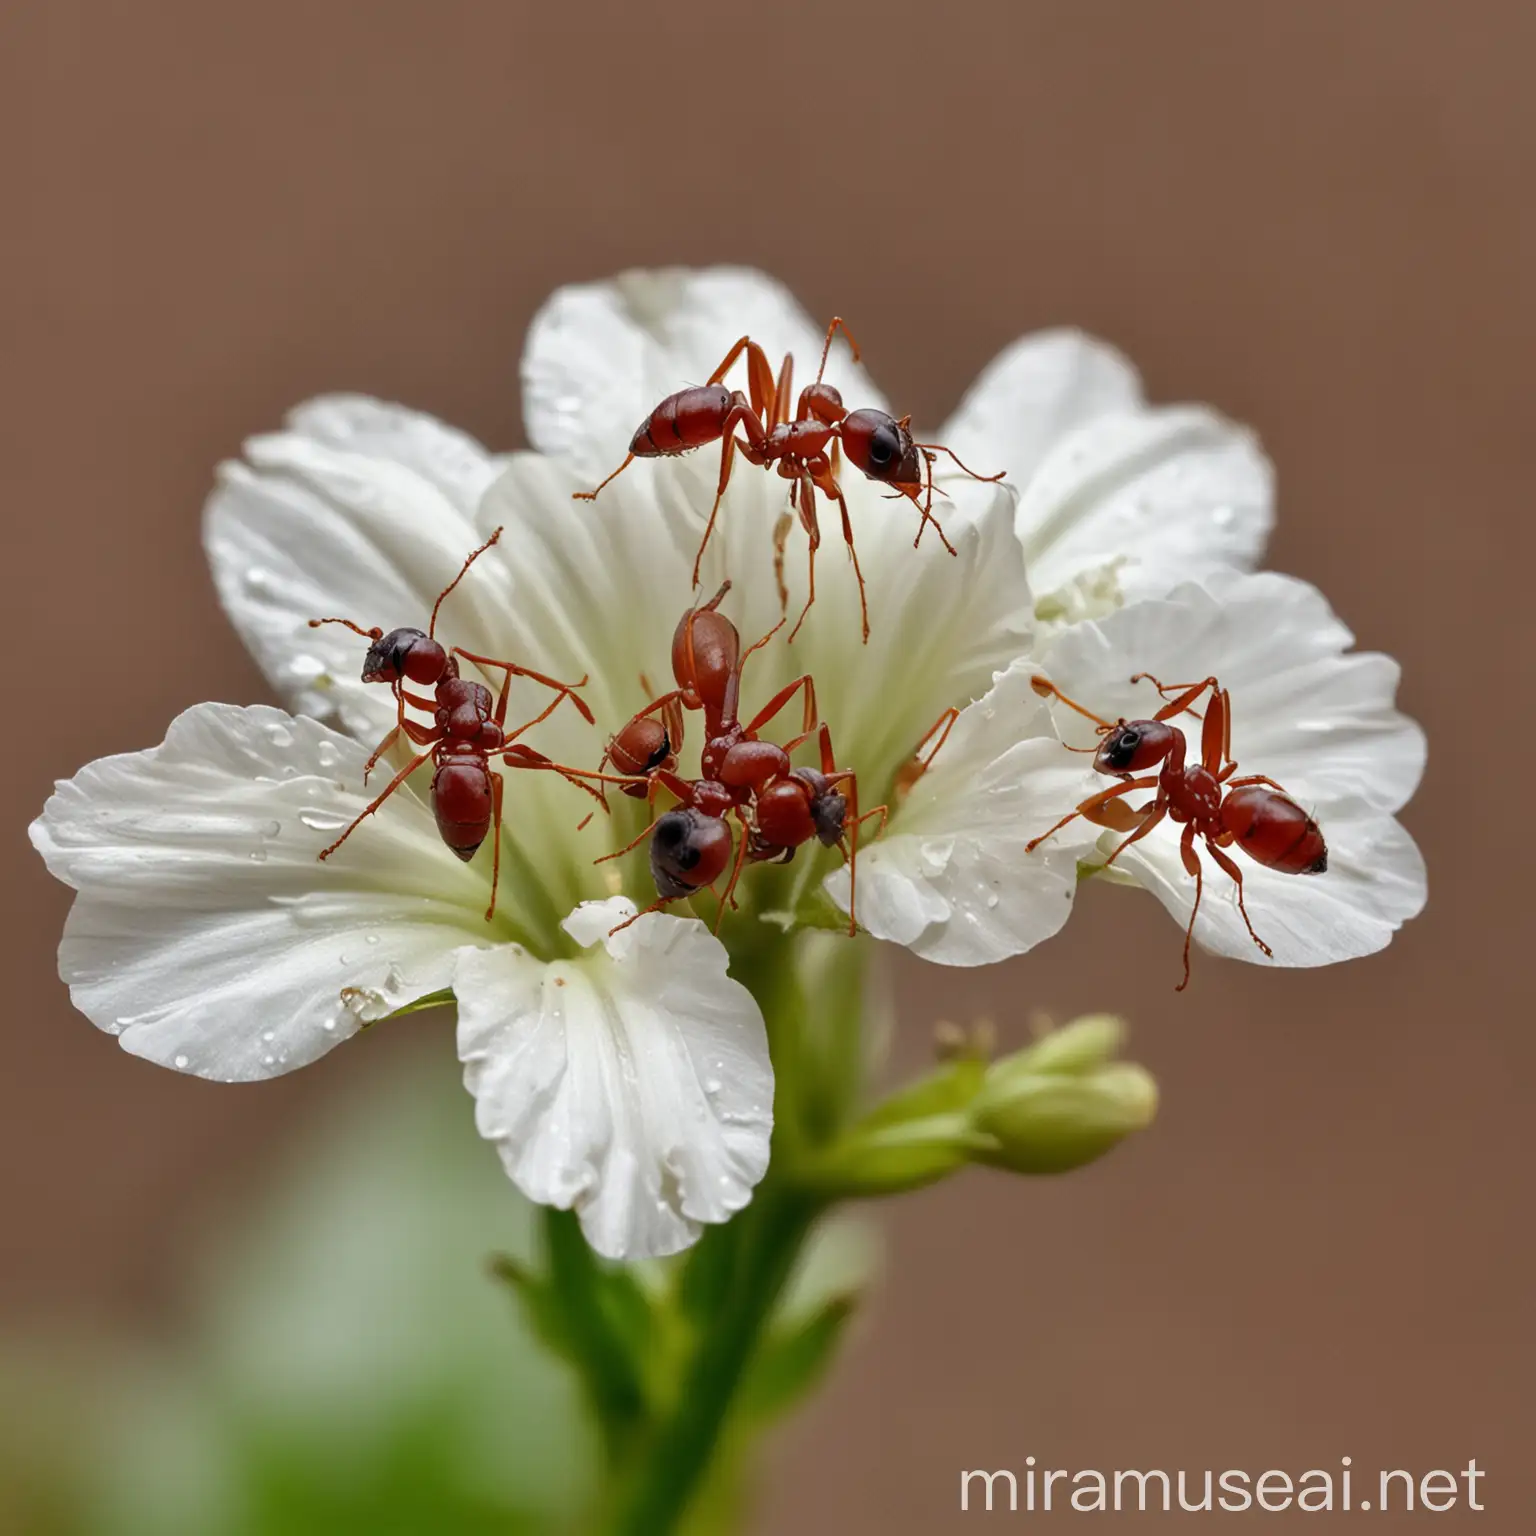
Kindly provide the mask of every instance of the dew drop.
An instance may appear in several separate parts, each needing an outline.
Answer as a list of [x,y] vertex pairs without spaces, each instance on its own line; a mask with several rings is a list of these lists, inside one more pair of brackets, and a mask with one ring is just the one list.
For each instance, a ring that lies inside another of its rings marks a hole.
[[1235,516],[1234,510],[1229,506],[1222,505],[1214,509],[1212,513],[1212,520],[1218,528],[1228,527],[1233,523]]
[[365,942],[369,945],[376,945],[379,941],[379,936],[373,933],[365,934]]
[[1000,898],[996,892],[989,892],[984,903],[988,909],[995,909],[999,904]]
[[255,862],[266,862],[268,855],[265,848],[259,847],[249,852],[249,858]]
[[324,1031],[329,1032],[334,1032],[337,1027],[337,1019],[333,1016],[329,1016],[322,1020],[321,1026]]
[[340,751],[333,742],[323,741],[316,747],[316,761],[323,767],[333,767],[340,761]]
[[299,820],[308,828],[315,831],[333,831],[341,829],[347,824],[348,818],[341,814],[307,808],[299,813]]
[[292,744],[292,734],[285,725],[273,723],[265,727],[264,733],[271,744],[278,747],[286,747]]
[[953,851],[953,841],[948,839],[924,841],[920,850],[922,860],[928,873],[937,874],[943,872],[948,865]]
[[384,988],[388,991],[397,992],[403,989],[406,984],[405,978],[397,965],[391,962],[387,969],[383,981]]
[[177,1070],[185,1070],[189,1065],[189,1057],[184,1054],[177,1054],[174,1059],[174,1065]]
[[249,567],[244,574],[244,584],[248,593],[259,596],[268,593],[272,586],[272,579],[270,573],[262,567]]
[[723,1088],[723,1082],[718,1078],[711,1078],[706,1081],[704,1085],[706,1093],[710,1095],[715,1095],[720,1093]]
[[262,1057],[263,1065],[271,1067],[276,1064],[276,1059],[273,1055],[269,1054]]
[[266,823],[262,829],[262,836],[270,838],[274,838],[280,835],[282,830],[282,825],[280,821],[273,820]]
[[275,1031],[268,1030],[262,1033],[262,1039],[264,1043],[271,1043],[275,1041]]

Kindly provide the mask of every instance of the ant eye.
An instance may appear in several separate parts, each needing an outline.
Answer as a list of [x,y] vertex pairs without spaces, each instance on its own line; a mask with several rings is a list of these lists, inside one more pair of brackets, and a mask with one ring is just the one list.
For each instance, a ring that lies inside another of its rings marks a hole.
[[870,464],[875,467],[884,468],[895,460],[900,450],[900,440],[895,428],[888,426],[881,426],[875,430],[870,440],[868,455]]
[[672,749],[668,735],[664,731],[659,744],[648,757],[641,772],[648,774],[661,767],[672,756]]

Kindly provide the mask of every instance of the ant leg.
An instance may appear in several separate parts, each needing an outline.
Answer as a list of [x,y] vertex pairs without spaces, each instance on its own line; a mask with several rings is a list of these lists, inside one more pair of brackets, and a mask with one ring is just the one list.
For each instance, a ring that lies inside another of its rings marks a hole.
[[821,536],[815,508],[814,493],[811,479],[807,475],[803,480],[799,509],[800,520],[808,535],[808,594],[806,603],[786,643],[792,643],[802,626],[815,599],[815,559]]
[[609,930],[608,936],[611,937],[630,926],[641,918],[661,910],[673,902],[685,898],[677,897],[661,897]]
[[485,915],[485,921],[490,922],[494,914],[499,883],[499,873],[503,811],[504,777],[498,773],[492,773],[493,814],[492,835],[494,840],[493,855],[493,872],[490,899]]
[[[1263,785],[1291,798],[1290,792],[1277,781],[1268,776],[1255,774],[1234,778],[1223,778],[1222,782],[1228,790],[1255,785]],[[1235,769],[1237,765],[1233,762],[1228,768]]]
[[820,463],[813,471],[820,489],[835,501],[840,511],[843,535],[854,569],[859,592],[863,643],[867,644],[870,632],[865,583],[859,563],[850,517],[844,496],[836,480],[832,477],[830,464],[823,456]]
[[771,367],[761,346],[748,336],[742,336],[729,350],[722,361],[706,381],[706,385],[718,385],[743,352],[747,354],[748,381],[753,411],[760,418],[772,415],[775,402],[775,387]]
[[1227,690],[1218,688],[1213,691],[1203,722],[1201,756],[1202,764],[1212,775],[1219,775],[1229,758],[1230,734],[1230,699]]
[[1194,843],[1196,828],[1191,824],[1186,827],[1180,843],[1180,855],[1186,871],[1194,876],[1196,883],[1196,895],[1184,938],[1183,955],[1184,974],[1175,991],[1183,991],[1190,981],[1190,949],[1195,921],[1199,911],[1203,894],[1203,871]]
[[1273,950],[1256,933],[1246,910],[1242,872],[1236,863],[1213,844],[1208,843],[1209,851],[1214,859],[1233,881],[1236,887],[1238,908],[1251,938],[1266,957],[1273,958]]
[[786,353],[774,392],[774,406],[769,418],[770,431],[788,420],[792,390],[794,364],[793,353]]
[[[653,802],[657,787],[666,787],[681,802],[686,803],[690,796],[690,786],[668,770],[660,770],[651,777],[647,801]],[[597,859],[593,863],[606,862],[623,856],[634,850],[653,829],[657,818],[653,817],[652,821],[646,825],[636,837],[623,847]]]
[[336,840],[316,856],[323,862],[342,845],[363,820],[375,813],[378,809],[415,771],[432,757],[432,751],[428,750],[417,755],[395,775],[386,788],[350,823]]
[[627,776],[617,776],[573,768],[556,762],[544,754],[521,743],[515,743],[495,750],[486,756],[500,758],[504,765],[510,768],[537,769],[555,772],[596,799],[605,811],[609,808],[603,796],[589,781],[609,782],[629,785],[637,782],[635,778]]
[[620,465],[612,472],[593,490],[589,492],[578,492],[572,493],[572,499],[595,501],[602,490],[622,473],[635,461],[636,455],[632,453],[628,453]]
[[1167,813],[1166,807],[1154,805],[1148,812],[1138,828],[1117,845],[1102,867],[1107,869],[1125,849],[1145,836],[1164,819]]
[[880,818],[880,825],[873,837],[878,838],[884,835],[887,826],[890,810],[888,805],[882,804],[859,816],[853,825],[862,826],[863,822],[877,816]]
[[743,825],[737,840],[736,854],[729,881],[724,893],[721,897],[713,932],[718,935],[726,912],[733,904],[733,894],[739,879],[745,861],[749,840],[747,829],[743,818]]
[[445,599],[458,585],[478,558],[499,541],[504,528],[499,525],[484,542],[470,553],[463,563],[458,573],[440,593],[433,607],[429,622],[428,637],[435,637],[435,626],[440,609]]
[[750,655],[766,646],[782,627],[786,621],[782,619],[743,652],[738,659],[736,669],[738,680],[746,661]]
[[1092,814],[1117,797],[1143,789],[1156,788],[1158,783],[1157,775],[1147,775],[1118,784],[1087,798],[1045,832],[1026,843],[1025,852],[1030,853],[1061,829],[1080,816],[1092,818]]
[[796,693],[803,690],[804,696],[802,734],[794,744],[797,745],[813,733],[819,721],[814,682],[810,674],[805,674],[784,687],[752,719],[745,728],[745,736],[752,737],[787,706]]
[[[702,560],[713,533],[722,501],[729,482],[735,453],[739,445],[745,457],[754,462],[766,463],[767,437],[755,404],[751,404],[738,393],[724,424],[720,469],[716,493],[703,538],[697,552],[693,573],[693,586],[699,586]],[[739,424],[746,433],[747,443],[739,444],[734,431]]]
[[938,733],[938,740],[933,746],[927,758],[922,760],[922,767],[926,770],[945,744],[953,726],[960,716],[960,709],[951,707],[944,711],[936,722],[920,740],[914,752],[914,757],[920,757],[923,748]]
[[566,683],[514,663],[469,652],[462,647],[452,647],[450,654],[482,667],[503,670],[505,678],[495,723],[504,724],[506,700],[512,676],[522,676],[569,698],[588,723],[595,723],[589,706],[575,691],[585,686],[589,680],[586,674],[575,683]]
[[788,537],[794,524],[794,519],[790,511],[784,511],[780,516],[776,523],[773,535],[774,557],[774,572],[776,584],[781,603],[781,613],[787,614],[788,593],[784,570]]
[[1032,689],[1041,697],[1053,697],[1087,719],[1094,722],[1100,729],[1100,735],[1114,728],[1111,724],[1062,692],[1058,687],[1042,676],[1036,676],[1031,681]]
[[816,379],[817,384],[821,383],[829,357],[830,347],[835,334],[840,330],[848,342],[854,362],[858,362],[861,355],[859,345],[841,317],[835,315],[830,322],[827,330]]

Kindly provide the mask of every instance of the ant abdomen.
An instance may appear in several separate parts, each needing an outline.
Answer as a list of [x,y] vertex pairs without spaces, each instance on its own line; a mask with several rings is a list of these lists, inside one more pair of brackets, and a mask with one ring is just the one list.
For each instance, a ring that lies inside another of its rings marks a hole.
[[706,385],[685,389],[667,397],[655,408],[636,431],[629,446],[629,452],[637,457],[671,456],[688,452],[720,438],[732,405],[732,392],[719,385]]
[[1320,874],[1327,870],[1327,850],[1324,836],[1316,823],[1298,803],[1274,790],[1252,784],[1232,790],[1221,805],[1221,823],[1247,855],[1264,866],[1286,874]]
[[446,752],[440,760],[432,779],[431,796],[435,819],[443,841],[461,861],[469,861],[484,841],[490,829],[494,807],[491,778],[484,757],[470,752],[456,753]]

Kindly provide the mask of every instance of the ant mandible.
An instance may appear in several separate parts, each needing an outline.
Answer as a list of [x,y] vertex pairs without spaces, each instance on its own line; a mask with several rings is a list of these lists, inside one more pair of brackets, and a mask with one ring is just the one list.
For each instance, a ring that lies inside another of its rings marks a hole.
[[[469,861],[490,832],[494,837],[491,894],[485,917],[488,922],[494,914],[498,887],[503,799],[503,776],[490,770],[493,757],[504,767],[553,771],[602,800],[578,770],[568,768],[516,740],[568,699],[590,724],[593,713],[576,692],[588,678],[568,685],[516,664],[444,646],[434,638],[441,605],[481,555],[500,539],[499,527],[469,557],[435,602],[427,630],[364,628],[346,618],[311,619],[311,627],[338,623],[370,641],[360,677],[364,683],[388,683],[397,700],[397,722],[375,749],[364,768],[363,781],[403,732],[417,748],[423,748],[317,858],[325,861],[429,758],[435,764],[430,793],[435,818],[442,840],[460,860]],[[541,712],[510,732],[504,728],[512,677],[521,676],[554,690],[556,696]],[[460,677],[458,660],[503,671],[504,680],[493,710],[491,691],[481,683]],[[428,727],[406,717],[406,706],[433,713],[434,723]],[[435,690],[433,699],[409,691],[408,683]]]
[[[1150,681],[1168,702],[1149,719],[1105,721],[1040,676],[1032,680],[1036,693],[1054,698],[1094,722],[1101,740],[1093,759],[1095,771],[1123,781],[1080,802],[1074,810],[1025,846],[1028,853],[1078,816],[1109,829],[1129,833],[1105,862],[1104,868],[1167,817],[1184,826],[1179,849],[1185,869],[1196,880],[1196,896],[1183,943],[1184,975],[1176,990],[1183,991],[1190,980],[1190,944],[1203,893],[1203,874],[1195,839],[1203,839],[1208,853],[1235,884],[1238,908],[1251,939],[1267,957],[1274,951],[1256,934],[1245,907],[1242,870],[1222,849],[1235,845],[1258,863],[1283,874],[1314,875],[1327,870],[1327,847],[1319,826],[1278,782],[1262,774],[1233,777],[1238,765],[1230,756],[1231,700],[1214,676],[1189,684],[1164,684],[1148,673],[1137,673],[1131,682]],[[1192,708],[1206,690],[1211,694],[1203,720],[1200,762],[1186,766],[1184,733],[1166,721]],[[1154,800],[1132,808],[1119,798],[1140,789],[1156,789]]]
[[[859,347],[840,316],[828,326],[815,381],[801,390],[794,420],[789,419],[794,356],[787,353],[776,381],[764,349],[747,335],[737,340],[704,385],[682,389],[661,401],[634,432],[625,461],[592,491],[574,493],[575,499],[592,500],[637,458],[678,456],[719,440],[722,444],[717,491],[692,574],[695,587],[738,450],[753,465],[778,464],[778,473],[791,482],[790,502],[808,536],[808,597],[788,640],[792,643],[815,599],[815,559],[821,536],[816,510],[816,491],[836,502],[858,585],[863,639],[867,643],[870,631],[865,587],[846,501],[838,479],[840,449],[866,477],[911,500],[922,513],[914,548],[930,522],[951,557],[956,553],[932,511],[933,465],[938,454],[947,454],[964,473],[980,481],[1000,481],[1006,471],[986,477],[968,468],[946,445],[914,441],[908,416],[897,419],[877,408],[848,411],[837,388],[822,381],[834,335],[841,329],[858,361]],[[783,576],[784,550],[793,520],[786,514],[774,532],[775,572],[783,610],[789,602]],[[720,381],[745,352],[750,395],[727,389]]]
[[[681,802],[605,859],[619,858],[650,836],[650,865],[660,897],[646,913],[710,887],[730,868],[716,923],[718,929],[746,862],[789,861],[798,847],[813,840],[842,849],[855,879],[858,825],[885,810],[884,806],[859,816],[856,773],[837,768],[829,726],[819,720],[813,679],[805,674],[784,687],[747,723],[739,719],[740,684],[745,661],[782,629],[783,620],[744,652],[735,625],[717,611],[731,583],[727,582],[708,603],[686,611],[675,632],[671,656],[677,688],[646,705],[611,740],[604,761],[636,774],[624,792],[651,799],[663,787]],[[683,708],[703,710],[706,736],[699,779],[688,780],[675,773],[676,753],[682,742]],[[802,732],[783,746],[761,739],[759,732],[799,694],[803,697]],[[790,753],[814,736],[819,743],[821,770],[793,767]],[[733,813],[742,825],[739,839],[733,837],[727,816]]]

